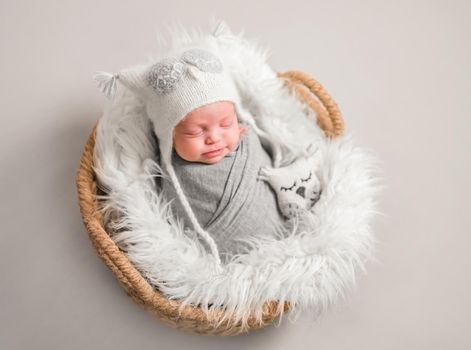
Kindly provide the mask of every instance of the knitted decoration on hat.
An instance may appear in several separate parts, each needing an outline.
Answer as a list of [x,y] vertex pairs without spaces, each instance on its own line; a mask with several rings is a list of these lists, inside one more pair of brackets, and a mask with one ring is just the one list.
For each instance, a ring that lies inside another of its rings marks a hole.
[[182,49],[157,62],[120,71],[116,74],[98,72],[94,77],[105,94],[112,98],[116,92],[116,84],[118,80],[127,88],[137,95],[145,104],[148,116],[153,123],[155,133],[158,138],[162,164],[166,169],[175,187],[177,193],[196,231],[208,245],[219,265],[220,259],[217,247],[211,236],[202,228],[188,202],[173,168],[171,158],[173,143],[173,129],[188,113],[197,108],[217,101],[228,101],[233,102],[239,119],[245,119],[245,114],[242,109],[238,92],[232,77],[219,58],[217,45],[210,38],[196,47]]

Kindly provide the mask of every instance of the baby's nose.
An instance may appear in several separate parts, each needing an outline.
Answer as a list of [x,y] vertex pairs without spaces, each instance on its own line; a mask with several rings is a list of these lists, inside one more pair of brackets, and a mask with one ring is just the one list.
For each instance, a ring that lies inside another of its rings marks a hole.
[[206,139],[206,142],[210,144],[213,143],[219,142],[220,140],[220,136],[218,131],[217,130],[213,130],[213,131],[208,132]]

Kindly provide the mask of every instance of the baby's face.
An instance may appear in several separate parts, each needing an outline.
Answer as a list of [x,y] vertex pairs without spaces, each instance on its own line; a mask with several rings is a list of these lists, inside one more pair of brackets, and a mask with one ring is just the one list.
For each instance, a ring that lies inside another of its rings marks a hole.
[[246,131],[245,127],[240,127],[237,119],[237,115],[234,106],[231,102],[222,101],[209,104],[196,109],[186,115],[184,119],[175,127],[173,137],[173,145],[177,154],[182,158],[188,161],[212,164],[216,163],[229,153],[235,150],[239,142],[241,135]]

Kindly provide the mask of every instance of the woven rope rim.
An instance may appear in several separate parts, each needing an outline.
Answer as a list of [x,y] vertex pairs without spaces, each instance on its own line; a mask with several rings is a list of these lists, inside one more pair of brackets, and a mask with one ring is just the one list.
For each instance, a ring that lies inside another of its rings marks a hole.
[[[98,255],[114,274],[128,295],[137,303],[149,311],[160,320],[176,328],[183,329],[199,334],[214,335],[235,335],[262,328],[271,324],[281,316],[277,311],[278,301],[272,301],[264,304],[262,322],[258,323],[253,315],[249,318],[247,327],[228,320],[216,326],[224,313],[221,309],[208,316],[199,307],[185,306],[179,311],[180,305],[178,301],[168,299],[161,293],[150,285],[113,241],[104,229],[96,198],[97,190],[96,178],[93,169],[93,150],[95,142],[96,130],[96,124],[88,139],[81,159],[76,177],[76,181],[81,215],[91,241]],[[316,121],[327,137],[336,137],[342,135],[344,128],[344,123],[337,105],[324,88],[314,79],[301,71],[290,71],[283,73],[278,73],[278,77],[295,93],[297,97],[316,113]],[[286,301],[283,308],[286,313],[291,309],[291,305]]]

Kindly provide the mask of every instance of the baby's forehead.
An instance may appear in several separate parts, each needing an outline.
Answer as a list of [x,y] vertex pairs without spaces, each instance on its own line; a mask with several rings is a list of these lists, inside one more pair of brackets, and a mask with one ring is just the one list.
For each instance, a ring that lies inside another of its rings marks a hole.
[[178,124],[185,125],[207,123],[213,123],[218,122],[229,117],[233,117],[236,113],[235,108],[228,106],[220,107],[212,106],[207,108],[204,107],[195,109],[186,115]]

